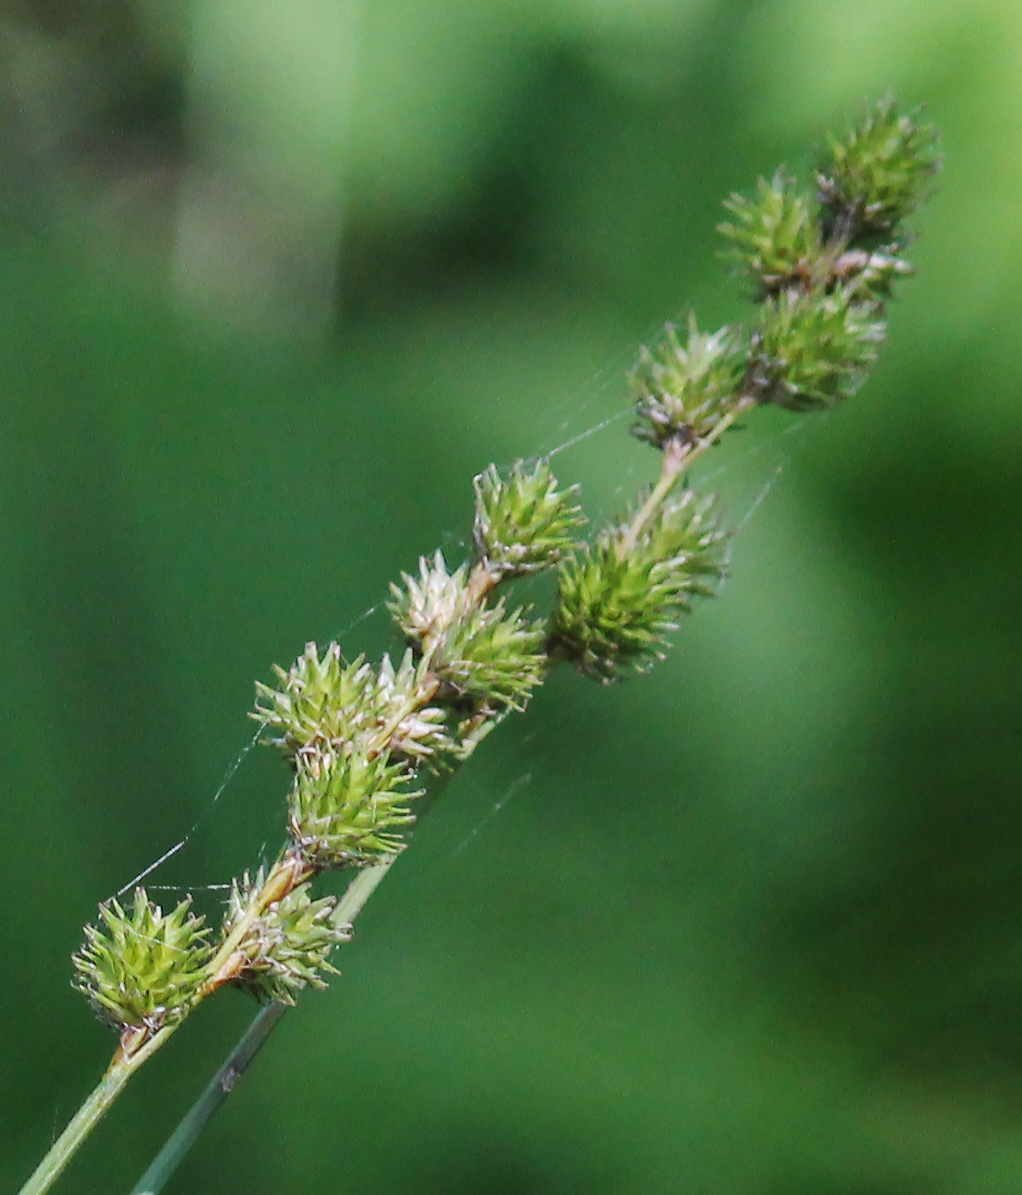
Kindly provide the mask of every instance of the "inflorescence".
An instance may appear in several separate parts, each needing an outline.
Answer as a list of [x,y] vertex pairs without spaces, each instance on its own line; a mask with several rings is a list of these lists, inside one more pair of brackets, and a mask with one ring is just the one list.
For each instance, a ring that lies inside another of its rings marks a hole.
[[[668,325],[660,342],[643,350],[629,379],[637,417],[632,434],[662,452],[661,478],[623,517],[584,541],[576,488],[560,489],[546,462],[518,463],[505,476],[492,466],[475,478],[474,555],[452,570],[438,551],[392,586],[390,610],[405,644],[399,661],[346,660],[338,643],[308,644],[290,669],[277,668],[275,685],[258,684],[254,714],[290,770],[285,845],[275,865],[234,881],[222,927],[215,937],[185,900],[167,915],[139,888],[130,913],[110,900],[75,957],[76,981],[101,1017],[121,1032],[121,1049],[130,1051],[184,1016],[196,1002],[224,983],[244,988],[261,1000],[291,1002],[305,986],[323,987],[332,947],[350,937],[350,925],[337,923],[334,897],[313,898],[309,885],[323,870],[367,867],[403,850],[418,801],[436,776],[457,766],[506,715],[523,709],[553,663],[565,662],[606,684],[661,657],[680,614],[717,591],[726,573],[726,533],[719,527],[712,497],[700,497],[687,481],[689,465],[753,408],[767,403],[798,411],[824,410],[855,393],[870,370],[885,336],[884,307],[897,280],[911,273],[903,222],[926,197],[940,164],[934,129],[887,99],[843,138],[830,138],[811,191],[779,171],[749,196],[732,196],[725,204],[732,218],[720,227],[759,301],[751,324],[700,332],[692,315],[684,328]],[[515,605],[498,589],[508,582],[546,570],[557,572],[557,594],[547,618]]]

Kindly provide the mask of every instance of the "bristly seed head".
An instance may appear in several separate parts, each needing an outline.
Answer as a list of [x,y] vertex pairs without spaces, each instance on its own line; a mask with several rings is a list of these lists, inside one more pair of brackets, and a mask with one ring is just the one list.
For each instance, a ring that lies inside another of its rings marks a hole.
[[396,670],[388,656],[383,656],[378,673],[361,657],[346,665],[337,642],[329,643],[320,657],[316,644],[310,643],[289,671],[274,667],[281,684],[276,688],[257,683],[257,706],[251,716],[278,733],[268,741],[279,747],[292,762],[314,772],[334,758],[358,748],[366,751],[385,746],[394,757],[419,761],[452,748],[445,729],[446,712],[421,699],[427,688],[423,669],[407,651]]
[[478,600],[472,590],[469,573],[464,565],[450,574],[439,550],[432,559],[420,558],[419,578],[403,574],[403,588],[393,584],[390,608],[399,627],[420,654],[423,665],[441,683],[440,697],[449,702],[480,702],[493,707],[522,708],[546,671],[547,660],[542,650],[543,628],[541,623],[530,623],[521,609],[508,612],[502,599],[490,606]]
[[876,105],[866,118],[843,138],[828,137],[829,155],[817,172],[818,198],[822,208],[824,237],[844,239],[851,247],[874,248],[894,239],[898,225],[928,197],[932,181],[941,168],[938,135],[933,125],[919,122],[919,110],[902,114],[890,97]]
[[[322,989],[328,986],[321,973],[340,974],[327,960],[334,945],[350,940],[350,927],[334,925],[331,916],[338,900],[333,895],[312,900],[307,881],[271,904],[251,923],[237,949],[246,959],[231,982],[264,1003],[274,1000],[289,1005],[294,1005],[296,994],[306,986]],[[260,868],[253,879],[246,870],[241,880],[233,881],[222,932],[225,940],[245,915],[265,883],[265,870]]]
[[415,821],[407,803],[422,795],[422,790],[408,790],[413,774],[407,763],[391,761],[385,753],[370,757],[359,751],[338,755],[315,773],[299,767],[289,798],[289,833],[296,852],[315,869],[338,869],[364,866],[404,848],[400,837],[395,831]]
[[530,466],[520,460],[513,467],[507,480],[503,480],[493,464],[473,480],[476,496],[473,536],[478,557],[485,567],[501,577],[512,577],[537,572],[550,566],[574,546],[573,529],[586,522],[579,507],[571,502],[578,489],[577,485],[561,492],[546,460]]
[[183,900],[166,915],[160,906],[150,901],[144,888],[135,889],[132,911],[128,913],[115,898],[99,906],[101,926],[85,925],[85,943],[72,959],[77,974],[72,986],[86,995],[99,1017],[119,1030],[144,1030],[152,1033],[183,1018],[190,1007],[205,976],[205,967],[212,953],[203,919],[190,914],[191,896]]
[[854,291],[841,289],[829,294],[805,295],[791,291],[763,303],[760,324],[754,336],[750,380],[759,401],[798,411],[822,410],[855,393],[876,360],[878,346],[884,339],[886,328],[875,303],[857,302]]
[[689,489],[666,501],[629,550],[622,552],[629,522],[600,534],[594,546],[566,561],[561,567],[558,600],[551,622],[549,649],[555,657],[573,662],[584,672],[604,682],[615,680],[629,667],[646,668],[665,653],[667,633],[677,628],[677,615],[690,611],[693,599],[715,595],[726,571],[725,534],[719,530],[711,516],[712,498],[699,501]]
[[778,171],[770,181],[760,178],[754,198],[733,194],[724,204],[736,220],[718,225],[718,230],[735,246],[726,256],[738,261],[756,284],[760,299],[790,286],[802,286],[812,282],[822,250],[823,241],[815,203],[798,190],[795,180]]
[[668,324],[663,338],[653,349],[643,348],[639,361],[629,377],[639,419],[630,430],[636,437],[659,448],[675,438],[691,446],[708,436],[741,399],[747,356],[740,329],[726,326],[711,334],[699,332],[694,315],[690,313],[687,340],[682,345],[676,325]]

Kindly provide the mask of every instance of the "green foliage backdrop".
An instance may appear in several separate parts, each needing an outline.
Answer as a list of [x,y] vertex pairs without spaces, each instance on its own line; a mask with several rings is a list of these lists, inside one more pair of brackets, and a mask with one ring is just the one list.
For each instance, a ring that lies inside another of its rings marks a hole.
[[[269,751],[250,754],[214,805],[213,794],[251,733],[252,681],[335,634],[349,655],[386,646],[383,602],[388,582],[438,544],[453,558],[469,531],[472,475],[490,463],[546,451],[618,413],[625,369],[656,325],[694,305],[704,328],[738,316],[746,297],[718,259],[720,200],[783,162],[800,169],[823,134],[887,91],[929,108],[944,133],[945,171],[912,253],[920,274],[894,306],[880,367],[856,400],[787,436],[779,419],[718,452],[732,525],[772,486],[734,543],[732,576],[719,601],[701,608],[653,674],[607,689],[557,672],[528,712],[488,739],[422,827],[337,960],[345,974],[291,1014],[176,1180],[183,1190],[785,1195],[1010,1195],[1022,1184],[1022,640],[1022,382],[1016,318],[1022,296],[1022,17],[1015,2],[569,2],[508,5],[387,0],[349,12],[353,50],[329,6],[123,4],[96,2],[74,20],[28,3],[2,5],[6,88],[0,288],[0,649],[3,1064],[0,1068],[0,1184],[16,1187],[104,1068],[114,1041],[68,984],[82,924],[107,897],[201,821],[189,844],[153,881],[215,885],[276,849],[286,776]],[[205,1009],[138,1080],[62,1181],[68,1193],[128,1189],[249,1017],[240,994]],[[259,225],[228,220],[243,254],[331,224],[307,274],[208,281],[228,234],[217,224],[183,276],[173,212],[204,125],[195,113],[219,113],[242,168],[263,187]],[[583,482],[590,508],[612,514],[655,468],[620,420],[555,458],[561,480]],[[322,275],[337,298],[326,328],[303,279]],[[14,72],[13,64],[56,62],[79,73]]]

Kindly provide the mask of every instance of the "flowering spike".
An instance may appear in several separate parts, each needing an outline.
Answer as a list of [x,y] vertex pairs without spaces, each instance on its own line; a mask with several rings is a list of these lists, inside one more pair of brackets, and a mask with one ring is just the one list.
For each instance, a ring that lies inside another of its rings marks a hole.
[[395,670],[388,654],[383,656],[378,673],[375,700],[381,725],[389,731],[388,749],[392,761],[404,760],[416,764],[452,750],[454,745],[446,730],[447,712],[439,706],[424,705],[419,696],[429,687],[428,669],[423,661],[416,662],[410,648],[405,653],[399,667]]
[[545,674],[548,660],[542,650],[544,630],[541,622],[529,623],[521,610],[507,613],[502,600],[492,607],[476,608],[463,622],[452,629],[442,644],[438,646],[430,662],[431,671],[442,681],[456,699],[468,698],[498,707],[505,706],[515,709],[523,709],[533,690]]
[[257,706],[252,716],[279,732],[270,742],[280,747],[292,761],[314,771],[323,760],[327,761],[358,746],[371,751],[381,735],[387,738],[392,754],[417,761],[448,748],[444,710],[424,705],[420,698],[424,676],[408,653],[396,671],[388,655],[383,657],[378,673],[361,657],[345,665],[338,643],[332,642],[324,650],[321,658],[315,643],[309,643],[290,670],[275,669],[281,683],[278,689],[257,683]]
[[546,460],[530,466],[519,460],[513,467],[507,481],[502,480],[494,464],[473,479],[476,498],[473,536],[478,556],[487,569],[502,577],[512,577],[540,571],[556,562],[575,543],[570,531],[586,522],[580,508],[569,501],[578,486],[560,492]]
[[[331,915],[337,902],[336,897],[328,896],[315,900],[310,897],[308,883],[303,883],[281,899],[270,904],[249,926],[237,949],[245,958],[232,982],[264,1003],[273,1000],[293,1006],[297,992],[307,986],[323,989],[327,986],[321,972],[340,974],[327,958],[336,944],[350,940],[350,927],[333,925]],[[252,880],[246,870],[241,881],[233,881],[222,932],[225,939],[242,919],[264,885],[265,871],[261,867]]]
[[183,1018],[190,1007],[205,976],[205,966],[211,954],[202,918],[190,914],[191,897],[184,899],[169,914],[150,901],[143,887],[135,890],[132,912],[128,914],[115,898],[98,906],[102,926],[85,925],[85,943],[72,958],[77,975],[72,985],[87,997],[99,1017],[119,1030],[145,1030],[152,1033]]
[[661,449],[669,440],[678,439],[690,446],[709,435],[740,398],[746,365],[746,354],[739,329],[726,326],[711,334],[698,332],[694,315],[690,313],[687,343],[682,345],[675,325],[667,324],[664,337],[654,350],[643,348],[639,362],[629,377],[639,418],[631,431],[638,438]]
[[606,683],[616,679],[628,666],[646,667],[663,654],[666,633],[676,628],[676,614],[690,611],[693,597],[714,595],[725,571],[724,535],[711,519],[712,500],[697,501],[692,490],[685,489],[679,497],[665,501],[653,521],[628,548],[626,525],[601,534],[595,545],[561,566],[558,602],[551,623],[549,649],[554,656],[572,661],[583,671]]
[[[335,642],[321,651],[311,642],[290,669],[275,668],[277,686],[258,685],[255,712],[294,769],[288,804],[289,843],[271,869],[235,882],[216,953],[187,899],[166,915],[138,888],[130,914],[115,899],[105,903],[74,959],[75,985],[122,1037],[108,1073],[52,1147],[25,1190],[47,1189],[134,1068],[149,1056],[198,1000],[230,982],[265,1000],[292,1003],[299,989],[323,986],[331,949],[351,932],[334,918],[354,920],[404,844],[418,769],[463,760],[510,711],[523,708],[553,661],[566,660],[605,683],[661,657],[679,615],[717,590],[726,570],[725,535],[715,526],[710,505],[684,486],[694,464],[757,402],[805,410],[829,407],[858,388],[884,336],[883,307],[895,279],[912,271],[902,255],[901,221],[918,206],[940,164],[935,133],[885,100],[843,140],[832,138],[811,199],[779,172],[750,198],[733,195],[726,205],[733,219],[720,227],[757,285],[761,313],[749,338],[736,326],[702,334],[691,317],[686,338],[670,325],[658,346],[643,352],[630,380],[638,416],[633,434],[663,450],[660,475],[627,523],[600,532],[591,547],[574,543],[574,529],[583,522],[571,489],[560,492],[546,462],[514,465],[506,479],[492,466],[475,478],[474,561],[450,572],[439,551],[393,588],[390,608],[409,646],[398,665],[385,655],[376,670],[361,657],[347,664]],[[557,600],[546,630],[493,596],[497,585],[558,564]],[[323,869],[373,865],[350,886],[340,906],[333,897],[312,900],[308,883]],[[160,1162],[180,1156],[178,1134]]]

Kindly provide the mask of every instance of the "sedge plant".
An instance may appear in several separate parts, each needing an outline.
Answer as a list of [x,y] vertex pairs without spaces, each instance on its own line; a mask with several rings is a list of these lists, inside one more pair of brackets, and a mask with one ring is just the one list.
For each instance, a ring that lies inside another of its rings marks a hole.
[[[520,462],[504,473],[492,466],[476,477],[471,557],[453,567],[438,550],[392,586],[389,608],[404,645],[375,664],[336,643],[308,644],[290,668],[275,668],[275,684],[258,684],[254,713],[264,741],[284,755],[290,779],[284,810],[284,844],[273,863],[234,879],[219,927],[192,912],[190,896],[166,911],[140,886],[127,902],[106,901],[73,959],[76,986],[118,1037],[109,1069],[23,1188],[23,1195],[45,1192],[128,1081],[205,999],[227,987],[241,989],[265,1005],[252,1027],[135,1191],[157,1191],[284,1010],[307,988],[322,988],[335,973],[334,951],[349,939],[355,918],[405,846],[418,809],[507,715],[523,710],[554,664],[567,664],[605,685],[661,659],[681,615],[718,590],[727,570],[728,539],[711,495],[701,494],[690,481],[692,465],[763,404],[800,412],[826,411],[856,392],[872,368],[886,331],[884,311],[898,281],[911,273],[904,222],[927,196],[940,163],[935,129],[888,98],[843,136],[829,138],[810,186],[781,171],[725,204],[731,218],[719,227],[757,299],[749,324],[702,331],[693,315],[641,352],[628,381],[637,416],[631,432],[659,454],[660,476],[620,518],[588,535],[576,487],[560,488],[547,461]],[[557,572],[556,597],[544,613],[515,604],[513,582],[545,570]],[[316,893],[319,876],[340,869],[354,876],[342,898]]]

